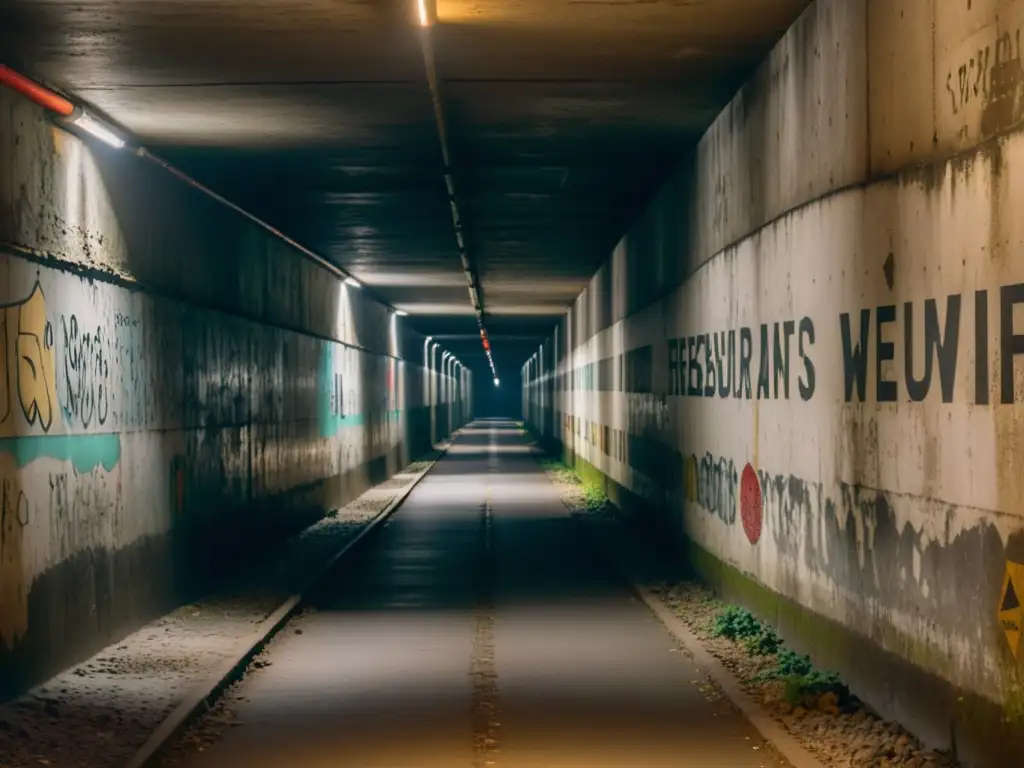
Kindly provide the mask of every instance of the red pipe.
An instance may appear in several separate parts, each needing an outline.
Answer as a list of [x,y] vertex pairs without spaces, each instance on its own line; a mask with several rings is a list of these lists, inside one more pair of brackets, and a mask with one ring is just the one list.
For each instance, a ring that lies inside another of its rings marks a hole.
[[5,65],[0,64],[0,85],[5,85],[18,92],[39,105],[64,117],[70,117],[75,109],[74,105],[68,100],[30,79],[19,74]]

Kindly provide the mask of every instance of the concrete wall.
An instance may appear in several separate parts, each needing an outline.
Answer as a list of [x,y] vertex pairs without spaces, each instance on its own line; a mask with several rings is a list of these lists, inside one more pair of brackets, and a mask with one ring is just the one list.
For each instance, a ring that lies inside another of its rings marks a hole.
[[1024,584],[1024,400],[1024,218],[1024,134],[1017,129],[1024,109],[1023,1],[1011,0],[818,0],[798,21],[704,136],[695,151],[615,250],[551,338],[524,370],[527,418],[626,504],[683,533],[695,567],[724,592],[778,623],[791,643],[845,674],[857,692],[885,714],[900,718],[934,745],[955,748],[972,765],[1017,765],[1023,742],[1019,607],[1003,597],[1010,574]]
[[89,654],[213,583],[215,578],[268,543],[302,527],[394,473],[468,418],[468,376],[456,386],[426,366],[426,344],[393,315],[235,214],[135,156],[88,145],[48,124],[36,107],[0,88],[0,622],[0,696],[9,695]]

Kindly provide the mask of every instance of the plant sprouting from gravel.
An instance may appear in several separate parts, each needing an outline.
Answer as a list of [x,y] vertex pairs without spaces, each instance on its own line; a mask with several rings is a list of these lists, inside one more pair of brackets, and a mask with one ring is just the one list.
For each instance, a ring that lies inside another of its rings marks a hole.
[[761,625],[750,612],[737,606],[732,605],[727,607],[715,617],[711,630],[712,635],[718,637],[725,637],[731,640],[738,641],[758,636],[762,631]]
[[795,704],[799,704],[810,697],[815,698],[827,693],[833,693],[838,701],[849,700],[849,691],[836,674],[815,669],[808,657],[783,648],[783,642],[772,627],[761,624],[750,612],[738,606],[729,605],[716,615],[710,628],[710,635],[717,637],[723,637],[742,645],[751,656],[777,656],[775,665],[757,675],[755,681],[779,680],[785,684],[786,699]]
[[576,487],[582,494],[582,500],[586,511],[593,512],[601,509],[610,501],[600,485],[582,479],[575,470],[559,460],[541,456],[539,460],[544,470],[557,482]]
[[779,652],[776,665],[756,676],[755,680],[781,680],[785,685],[786,699],[793,704],[800,704],[809,697],[817,698],[827,693],[834,694],[838,704],[846,702],[850,699],[850,693],[847,687],[835,673],[818,670],[813,667],[809,656],[800,655],[786,648]]

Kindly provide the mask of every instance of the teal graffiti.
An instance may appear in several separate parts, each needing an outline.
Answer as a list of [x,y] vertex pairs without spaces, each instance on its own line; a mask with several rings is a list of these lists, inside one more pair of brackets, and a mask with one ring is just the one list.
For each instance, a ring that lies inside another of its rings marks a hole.
[[5,453],[13,456],[18,467],[23,467],[40,458],[46,458],[70,462],[79,474],[85,474],[101,466],[108,472],[113,470],[119,462],[121,453],[121,446],[119,434],[88,434],[86,435],[39,435],[4,438],[0,439],[0,453]]
[[[368,422],[365,413],[345,413],[351,403],[341,404],[339,400],[343,393],[339,389],[334,363],[334,356],[337,345],[326,341],[322,343],[317,379],[317,414],[320,436],[326,438],[336,436],[342,429],[363,426]],[[400,420],[402,411],[396,408],[386,410],[383,415],[383,421]]]
[[325,341],[322,346],[317,385],[319,430],[321,437],[333,437],[343,428],[364,425],[364,416],[360,413],[344,413],[344,409],[338,399],[343,393],[339,389],[334,368],[334,359],[335,345]]

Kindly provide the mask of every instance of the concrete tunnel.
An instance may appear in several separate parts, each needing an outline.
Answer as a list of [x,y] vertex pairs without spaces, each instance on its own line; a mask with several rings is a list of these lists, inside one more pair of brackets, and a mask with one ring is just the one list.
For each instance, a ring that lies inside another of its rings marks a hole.
[[0,709],[0,765],[691,766],[1024,766],[1020,590],[1024,589],[1024,309],[1024,138],[1023,0],[652,0],[581,4],[562,0],[8,1],[0,5]]

